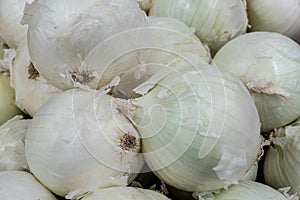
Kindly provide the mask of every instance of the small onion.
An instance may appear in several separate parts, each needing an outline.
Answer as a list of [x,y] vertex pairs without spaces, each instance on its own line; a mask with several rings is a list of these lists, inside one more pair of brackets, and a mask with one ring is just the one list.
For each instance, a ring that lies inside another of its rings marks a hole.
[[140,200],[166,200],[170,199],[168,198],[162,194],[159,193],[151,190],[138,188],[130,187],[110,187],[112,188],[107,188],[99,190],[93,193],[82,198],[82,200],[109,200],[113,199],[120,200],[135,200],[133,199]]
[[96,94],[92,91],[78,90],[68,90],[53,97],[37,112],[29,126],[26,134],[25,147],[27,161],[31,171],[41,182],[53,192],[63,197],[69,193],[68,197],[73,198],[92,191],[98,187],[105,187],[117,185],[126,185],[135,178],[136,174],[140,172],[144,164],[142,156],[138,153],[140,149],[139,135],[130,122],[120,113],[116,109],[116,105],[113,104],[110,96],[102,93]]
[[239,0],[197,0],[199,1],[191,0],[156,0],[150,10],[150,15],[164,17],[171,17],[179,19],[191,27],[195,27],[197,35],[203,43],[206,43],[210,48],[213,56],[226,42],[246,32],[248,21],[247,17],[245,1]]
[[213,191],[237,182],[255,163],[260,149],[260,126],[258,114],[254,104],[248,92],[241,82],[233,76],[225,73],[221,74],[213,67],[202,63],[202,71],[197,67],[191,67],[190,64],[176,63],[183,66],[169,66],[170,72],[154,84],[150,81],[140,86],[140,90],[147,87],[150,91],[145,93],[142,97],[125,101],[120,99],[117,100],[121,110],[132,120],[142,137],[142,151],[146,161],[151,170],[168,185],[187,191]]
[[9,75],[8,75],[4,73],[0,73],[0,117],[0,125],[4,123],[11,118],[18,114],[21,114],[21,112],[17,107],[15,104],[15,96],[14,91],[10,86],[10,80]]
[[212,61],[221,71],[228,71],[240,78],[250,91],[259,113],[262,126],[262,131],[268,131],[274,128],[280,127],[292,122],[300,116],[300,45],[289,38],[278,33],[266,32],[252,32],[239,37],[226,44],[216,55]]
[[300,173],[299,175],[300,167],[300,118],[297,121],[287,127],[276,130],[275,134],[278,134],[277,137],[272,139],[272,143],[268,151],[267,151],[264,163],[264,176],[266,183],[276,188],[291,187],[291,192],[300,194]]
[[26,25],[22,25],[20,22],[22,18],[23,14],[23,10],[25,6],[25,2],[30,3],[34,0],[0,0],[0,37],[2,37],[4,42],[10,47],[13,48],[17,48],[19,44],[26,36],[26,34],[28,26]]
[[128,29],[136,27],[145,20],[146,16],[144,12],[139,7],[137,2],[132,0],[71,0],[67,1],[55,0],[35,0],[31,5],[27,5],[24,11],[23,23],[29,24],[28,33],[28,46],[30,56],[34,65],[44,78],[51,84],[62,90],[71,89],[74,85],[74,81],[86,85],[93,85],[98,80],[92,69],[86,68],[83,61],[93,48],[101,42],[113,35]]
[[300,5],[299,0],[291,0],[287,1],[283,0],[263,0],[265,1],[257,0],[247,0],[247,9],[250,27],[249,30],[252,31],[264,31],[277,32],[285,35],[293,39],[298,42],[300,42],[300,25],[299,21],[300,15]]
[[23,116],[16,116],[8,121],[0,127],[0,171],[7,170],[21,170],[28,169],[27,163],[25,155],[25,146],[24,144],[25,136],[27,129],[30,120],[21,120]]
[[53,96],[61,92],[62,91],[51,85],[42,77],[40,75],[31,62],[28,52],[26,39],[25,41],[21,42],[17,50],[15,59],[12,66],[10,71],[11,77],[11,85],[15,91],[16,105],[23,111],[31,116],[34,116],[36,112],[40,109],[42,105],[46,102]]
[[0,172],[0,188],[1,200],[52,200],[56,200],[56,199],[52,193],[45,188],[42,184],[37,181],[33,175],[27,172],[17,171],[2,171],[4,172]]

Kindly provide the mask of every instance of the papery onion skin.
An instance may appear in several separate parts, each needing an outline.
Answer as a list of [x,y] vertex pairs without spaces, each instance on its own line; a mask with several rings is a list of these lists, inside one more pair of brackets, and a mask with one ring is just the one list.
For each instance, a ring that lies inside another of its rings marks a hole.
[[188,26],[196,28],[196,33],[202,42],[207,44],[210,48],[213,55],[228,41],[246,32],[248,22],[245,2],[241,0],[201,0],[197,1],[193,0],[156,0],[150,10],[149,15],[164,17],[173,17],[179,19],[187,24]]
[[129,100],[120,109],[132,119],[142,137],[142,149],[146,162],[154,173],[166,183],[174,187],[187,191],[211,191],[226,187],[240,179],[255,162],[260,148],[260,126],[258,114],[254,104],[248,92],[239,80],[229,74],[220,75],[216,69],[211,66],[206,65],[199,71],[189,65],[187,69],[183,67],[173,68],[173,72],[167,75],[160,81],[146,94],[140,98]]
[[97,187],[108,187],[120,183],[120,186],[124,184],[123,177],[128,175],[129,180],[125,179],[125,185],[139,172],[144,164],[143,159],[138,153],[140,149],[139,136],[137,132],[126,118],[121,114],[116,111],[109,96],[105,94],[96,97],[94,91],[88,91],[76,89],[66,91],[55,96],[48,101],[38,112],[33,118],[27,131],[25,142],[25,151],[29,167],[33,174],[46,186],[57,195],[64,196],[71,192],[70,196],[79,196],[83,193],[92,191]]
[[1,125],[14,116],[22,113],[15,104],[15,95],[14,91],[10,86],[10,80],[9,75],[2,73],[0,73],[0,118],[0,125]]
[[24,142],[27,129],[28,125],[30,121],[29,119],[25,120],[22,120],[22,116],[16,116],[8,121],[0,127],[0,171],[13,170],[27,170],[28,168],[26,159],[25,154],[25,147]]
[[282,135],[276,138],[272,139],[272,144],[266,153],[263,170],[266,183],[276,188],[291,187],[291,194],[296,193],[300,194],[300,173],[299,175],[300,167],[300,120],[299,118],[297,121],[283,129]]
[[300,46],[296,42],[285,36],[277,33],[269,32],[252,32],[241,36],[227,43],[216,55],[213,60],[213,64],[223,71],[228,71],[240,78],[248,88],[257,107],[262,125],[262,131],[265,132],[288,124],[297,119],[300,115]]
[[42,76],[50,83],[62,90],[66,90],[74,87],[74,82],[89,86],[93,88],[97,87],[97,74],[94,74],[94,69],[98,67],[93,65],[93,68],[86,68],[84,62],[85,58],[96,45],[115,34],[131,28],[137,27],[146,17],[145,13],[139,7],[137,2],[132,0],[91,0],[85,1],[73,0],[69,1],[53,0],[37,0],[25,8],[24,15],[22,23],[29,24],[28,33],[28,43],[29,53],[33,63]]
[[224,199],[236,200],[240,199],[245,200],[251,200],[258,199],[265,200],[269,199],[276,200],[287,200],[287,198],[279,192],[271,187],[257,182],[251,181],[240,181],[239,184],[230,186],[226,192],[226,190],[222,190],[218,193],[213,196],[215,196],[215,200],[226,200]]
[[277,32],[287,36],[293,39],[298,42],[300,42],[300,25],[299,21],[300,15],[300,4],[299,0],[289,0],[288,2],[284,0],[266,0],[262,1],[258,0],[247,0],[247,10],[249,21],[250,26],[249,31],[264,31]]
[[148,200],[166,200],[170,199],[168,198],[162,194],[155,191],[146,189],[130,187],[110,187],[112,188],[107,188],[96,191],[90,195],[88,195],[82,198],[82,200],[109,200],[113,199],[120,200],[131,200],[135,199]]
[[[28,26],[20,24],[23,15],[23,11],[26,2],[29,3],[33,2],[33,0],[10,0],[8,1],[4,0],[0,0],[0,35],[8,46],[12,48],[17,48],[19,44],[26,36]],[[1,40],[0,38],[0,42],[1,44]]]
[[37,181],[33,175],[27,172],[17,171],[2,171],[4,172],[0,172],[0,186],[1,200],[14,200],[18,199],[27,200],[57,200],[57,198],[39,182]]
[[14,60],[13,64],[10,70],[11,80],[11,85],[15,91],[15,98],[16,98],[15,102],[18,107],[23,111],[33,117],[41,107],[45,103],[53,96],[60,93],[62,91],[49,84],[43,77],[41,77],[39,73],[35,68],[31,62],[28,52],[27,43],[24,39],[20,44],[16,52],[16,56]]

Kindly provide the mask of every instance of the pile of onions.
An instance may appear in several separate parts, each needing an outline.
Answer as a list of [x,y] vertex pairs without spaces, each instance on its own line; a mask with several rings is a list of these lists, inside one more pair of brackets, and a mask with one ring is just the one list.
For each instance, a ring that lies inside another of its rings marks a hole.
[[[299,200],[300,194],[299,158],[300,146],[300,26],[296,20],[300,14],[299,0],[294,0],[281,6],[281,0],[266,0],[258,4],[257,0],[88,0],[12,0],[8,2],[0,0],[0,199],[47,200],[63,199],[80,200],[116,199],[127,200],[137,199],[186,200],[258,199]],[[289,14],[279,16],[291,7]]]

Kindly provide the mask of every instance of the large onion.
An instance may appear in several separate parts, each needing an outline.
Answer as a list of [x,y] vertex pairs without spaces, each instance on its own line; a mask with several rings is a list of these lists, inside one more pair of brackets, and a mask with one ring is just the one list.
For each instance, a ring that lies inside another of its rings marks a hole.
[[33,118],[28,128],[26,136],[25,145],[26,157],[31,171],[40,181],[52,191],[59,195],[64,196],[70,193],[68,197],[73,198],[95,190],[97,187],[105,187],[117,185],[126,185],[139,173],[143,166],[143,158],[138,153],[140,149],[139,135],[128,120],[122,114],[117,111],[115,106],[111,101],[111,97],[102,93],[98,95],[91,91],[77,90],[69,90],[51,98],[38,112]]

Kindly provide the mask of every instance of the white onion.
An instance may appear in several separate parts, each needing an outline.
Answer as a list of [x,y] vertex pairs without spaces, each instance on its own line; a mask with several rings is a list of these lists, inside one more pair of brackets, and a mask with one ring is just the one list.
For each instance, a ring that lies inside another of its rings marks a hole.
[[28,34],[28,46],[30,56],[34,65],[44,78],[50,83],[60,89],[66,90],[73,87],[74,82],[78,82],[84,85],[93,85],[97,81],[92,69],[86,68],[83,62],[85,58],[96,45],[102,41],[115,34],[131,28],[136,27],[145,19],[146,15],[139,7],[137,2],[132,0],[84,0],[86,1],[76,0],[65,1],[57,0],[36,0],[30,5],[26,6],[22,23],[29,23]]
[[21,112],[17,107],[15,104],[15,96],[14,91],[10,86],[10,80],[9,75],[8,75],[4,73],[0,73],[0,117],[0,125],[4,123],[8,120],[16,115],[21,113]]
[[45,188],[42,184],[37,181],[33,175],[27,172],[17,171],[2,171],[4,172],[0,172],[0,188],[1,200],[56,200],[56,199],[52,193]]
[[79,90],[69,90],[59,94],[50,99],[36,114],[29,125],[25,141],[25,148],[27,161],[31,171],[41,182],[53,192],[59,195],[63,196],[69,193],[68,198],[74,198],[93,191],[98,187],[106,187],[116,185],[125,185],[131,181],[142,168],[144,163],[142,157],[138,153],[140,149],[139,135],[128,120],[120,113],[116,110],[116,106],[112,102],[110,96],[101,93],[97,94],[92,91],[87,91]]
[[260,126],[258,114],[254,104],[248,92],[241,82],[230,74],[219,74],[217,70],[211,66],[202,63],[202,70],[189,64],[175,63],[183,66],[169,66],[171,72],[159,79],[156,83],[151,81],[140,86],[140,91],[146,88],[152,89],[142,97],[125,101],[119,99],[120,110],[128,115],[135,125],[142,137],[142,149],[146,162],[154,173],[166,183],[179,189],[190,191],[213,191],[237,182],[255,163],[260,149]]
[[300,46],[295,42],[289,38],[278,33],[266,32],[252,32],[239,37],[226,44],[216,55],[212,61],[221,71],[228,71],[239,77],[248,88],[257,107],[262,125],[262,131],[268,131],[274,128],[283,126],[291,122],[300,117]]
[[247,0],[247,9],[250,27],[249,30],[252,31],[264,31],[277,32],[285,35],[295,40],[296,41],[300,42],[300,25],[299,21],[300,15],[300,0],[291,0],[287,1],[283,0],[263,0],[265,1],[257,0]]
[[20,22],[22,18],[23,14],[23,10],[26,2],[30,3],[34,0],[0,0],[0,35],[8,46],[12,48],[17,48],[19,44],[26,36],[26,34],[28,26],[26,25],[22,25]]
[[264,165],[264,175],[266,183],[276,188],[291,187],[291,194],[296,192],[300,195],[300,173],[299,175],[300,167],[300,118],[297,121],[283,129],[279,129],[275,134],[280,133],[276,138],[272,139],[272,144],[266,154]]
[[27,129],[30,120],[21,120],[23,116],[16,116],[8,121],[0,127],[0,171],[7,170],[21,170],[28,169],[27,162],[25,156],[25,148],[24,144],[25,136]]
[[248,21],[247,17],[245,1],[241,0],[201,0],[197,1],[193,0],[156,0],[150,10],[150,15],[164,17],[173,17],[179,19],[191,27],[195,27],[197,35],[203,43],[206,43],[210,48],[213,56],[226,42],[246,32]]
[[14,88],[16,101],[15,102],[18,107],[26,113],[27,113],[31,116],[34,116],[36,112],[40,109],[42,105],[46,102],[53,96],[61,92],[62,91],[51,85],[42,77],[40,75],[31,62],[28,52],[27,44],[26,40],[21,42],[17,50],[16,55],[12,66],[10,71],[11,77],[11,86]]

